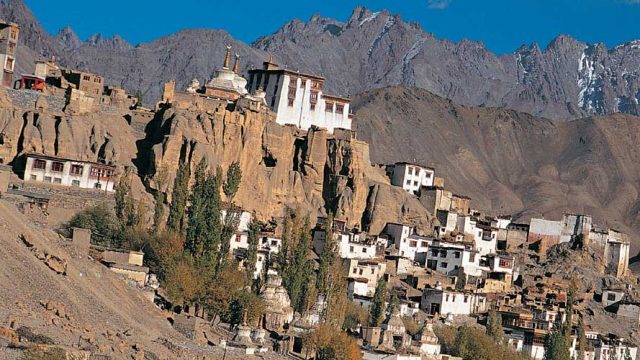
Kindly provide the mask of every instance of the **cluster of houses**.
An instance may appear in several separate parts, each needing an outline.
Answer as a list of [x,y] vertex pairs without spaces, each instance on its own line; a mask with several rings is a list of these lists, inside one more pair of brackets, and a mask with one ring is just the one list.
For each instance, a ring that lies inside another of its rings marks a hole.
[[[349,228],[345,221],[320,217],[312,231],[314,254],[321,254],[327,239],[328,226],[337,244],[350,301],[364,308],[371,306],[376,288],[383,278],[388,284],[388,291],[398,296],[400,304],[389,313],[379,328],[360,324],[358,330],[366,359],[457,359],[442,353],[432,327],[439,322],[451,323],[458,318],[476,318],[482,321],[490,309],[495,309],[501,318],[505,342],[535,359],[543,359],[545,338],[558,320],[566,317],[568,284],[553,277],[534,277],[524,271],[525,259],[542,260],[553,245],[568,243],[591,247],[602,259],[602,274],[624,279],[628,272],[630,244],[627,235],[616,230],[596,227],[588,215],[566,214],[559,220],[533,218],[527,223],[514,222],[511,216],[487,216],[471,209],[471,198],[449,192],[433,168],[401,161],[385,167],[391,185],[400,187],[417,198],[437,219],[434,228],[422,233],[413,224],[388,222],[380,234],[370,234]],[[175,81],[165,84],[162,101],[157,105],[205,109],[229,102],[252,109],[266,109],[274,112],[276,123],[293,125],[305,130],[314,127],[326,128],[331,134],[338,129],[351,129],[353,117],[349,110],[349,99],[323,93],[324,77],[281,68],[270,59],[261,68],[249,71],[249,81],[238,74],[239,58],[236,54],[233,67],[231,49],[227,47],[224,65],[202,86],[195,78],[184,91],[176,91]],[[264,329],[276,335],[280,350],[303,354],[304,337],[318,325],[326,304],[322,297],[304,314],[294,313],[280,277],[275,269],[262,270],[280,250],[282,244],[277,225],[262,228],[254,277],[266,277],[262,298],[267,305],[261,329],[253,331],[243,326],[238,336],[247,347],[264,343]],[[85,111],[98,103],[133,105],[135,100],[119,89],[104,87],[104,79],[93,74],[59,69],[52,60],[37,63],[35,75],[24,75],[15,87],[37,91],[64,92],[70,98],[78,100]],[[27,153],[23,180],[112,191],[116,180],[115,166]],[[588,329],[586,336],[590,344],[587,359],[606,359],[628,353],[634,360],[638,348],[622,338]],[[142,286],[149,280],[148,269],[142,267],[142,254],[121,254],[102,251],[104,263]],[[608,289],[599,295],[603,309],[640,324],[640,304],[628,297],[628,289]],[[230,250],[242,261],[249,247],[248,234],[252,213],[242,212],[237,230],[230,240]],[[421,324],[420,332],[411,335],[407,332],[406,320]],[[574,334],[571,352],[578,351]]]
[[[491,308],[501,316],[505,343],[535,359],[543,359],[545,339],[557,322],[566,319],[569,282],[553,275],[535,276],[524,271],[525,258],[534,261],[544,260],[547,252],[552,246],[564,243],[590,247],[601,259],[600,274],[622,279],[628,275],[630,241],[626,235],[614,229],[603,229],[595,226],[588,215],[564,214],[561,220],[533,218],[527,223],[513,222],[511,216],[485,216],[471,209],[469,198],[446,191],[443,186],[444,180],[436,177],[433,169],[405,163],[387,166],[390,183],[400,186],[417,197],[436,214],[438,221],[429,234],[420,234],[413,225],[389,222],[380,234],[369,234],[348,227],[346,222],[336,218],[327,224],[328,218],[319,217],[312,231],[314,253],[319,256],[323,252],[329,224],[343,266],[343,274],[349,283],[347,289],[349,300],[366,309],[371,305],[379,281],[386,279],[390,292],[398,295],[401,302],[380,327],[361,326],[359,330],[366,358],[375,359],[384,354],[409,359],[416,357],[439,359],[443,356],[433,331],[433,324],[442,321],[453,322],[458,318],[477,318],[481,323]],[[295,314],[287,307],[288,299],[275,270],[269,270],[269,282],[272,287],[266,302],[280,304],[270,316],[270,324],[278,324],[269,330],[289,335],[293,340],[288,348],[295,352],[302,352],[301,338],[316,324],[324,302],[321,297],[308,314]],[[610,289],[582,296],[600,302],[606,312],[640,326],[640,304],[629,297],[629,287],[616,290]],[[613,354],[630,354],[632,359],[636,359],[637,347],[626,340],[611,334],[599,334],[596,329],[587,329],[587,359],[606,359]],[[281,242],[272,230],[262,236],[257,268],[268,258],[278,252]],[[245,211],[238,232],[232,239],[231,247],[237,252],[247,248],[248,225],[251,215]],[[408,318],[423,325],[420,333],[410,337],[403,324]],[[577,333],[573,334],[571,352],[577,354]],[[256,271],[256,278],[264,273]],[[277,292],[280,300],[274,300]]]

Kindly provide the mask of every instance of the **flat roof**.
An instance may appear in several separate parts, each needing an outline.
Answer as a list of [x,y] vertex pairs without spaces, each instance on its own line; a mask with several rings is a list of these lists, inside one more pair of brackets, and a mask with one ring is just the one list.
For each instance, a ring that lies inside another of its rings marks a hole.
[[320,80],[324,81],[325,79],[324,77],[312,74],[289,70],[287,69],[280,68],[276,69],[251,69],[247,72],[252,73],[276,73],[292,75],[306,77],[318,80]]
[[323,98],[327,98],[331,99],[344,101],[346,102],[350,102],[351,100],[350,98],[346,97],[338,96],[336,95],[332,95],[323,93],[322,96]]
[[25,153],[25,156],[30,157],[41,159],[55,160],[66,161],[86,163],[113,168],[115,171],[116,167],[117,166],[91,161],[85,160],[81,160],[59,157],[49,155],[41,154],[30,152],[27,153]]

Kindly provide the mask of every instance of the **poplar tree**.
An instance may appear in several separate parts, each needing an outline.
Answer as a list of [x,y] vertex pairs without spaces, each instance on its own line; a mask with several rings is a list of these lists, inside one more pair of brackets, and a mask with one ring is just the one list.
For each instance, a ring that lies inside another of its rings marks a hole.
[[184,227],[185,211],[189,194],[188,186],[190,177],[190,171],[189,164],[181,161],[178,168],[174,182],[174,185],[172,193],[172,199],[167,223],[167,227],[170,229],[180,233],[184,233]]
[[319,294],[326,295],[330,290],[331,270],[338,256],[338,250],[336,242],[333,235],[333,215],[330,214],[327,218],[324,224],[325,242],[319,258],[319,268],[317,277],[316,286]]
[[259,230],[259,225],[255,219],[255,213],[253,217],[254,217],[249,225],[248,232],[248,244],[247,255],[245,261],[245,268],[248,281],[253,281],[253,277],[256,270]]
[[377,284],[372,302],[370,306],[369,317],[369,326],[376,327],[380,326],[384,319],[385,311],[385,297],[387,285],[385,279],[380,279]]
[[226,197],[227,201],[232,202],[234,197],[237,192],[241,182],[242,176],[242,172],[238,162],[234,160],[230,165],[227,171],[226,179],[223,185],[223,190]]
[[486,327],[486,331],[487,335],[494,339],[495,342],[499,344],[502,343],[503,337],[503,333],[501,316],[496,313],[495,309],[491,309],[488,314]]
[[188,210],[188,224],[186,234],[185,248],[198,260],[204,255],[206,238],[210,235],[209,232],[205,210],[208,200],[205,196],[206,192],[206,161],[203,157],[196,168],[195,175],[195,181],[190,198],[191,205]]
[[293,250],[291,259],[287,266],[283,276],[283,283],[289,294],[292,307],[298,312],[303,313],[306,307],[306,294],[310,286],[309,281],[312,277],[312,263],[309,259],[309,252],[311,249],[311,242],[309,222],[308,216],[306,216],[299,231],[300,236]]
[[578,359],[580,360],[584,360],[587,345],[587,341],[584,326],[581,317],[578,321],[577,341]]
[[154,194],[155,207],[154,208],[154,230],[157,234],[162,228],[162,222],[164,215],[165,207],[164,209],[165,198],[164,187],[166,179],[167,174],[166,167],[162,166],[156,172],[155,179],[157,186],[157,188]]
[[547,336],[545,340],[545,346],[544,344],[545,351],[543,360],[571,360],[568,340],[565,336],[565,331],[562,325],[558,322],[554,327],[552,331]]

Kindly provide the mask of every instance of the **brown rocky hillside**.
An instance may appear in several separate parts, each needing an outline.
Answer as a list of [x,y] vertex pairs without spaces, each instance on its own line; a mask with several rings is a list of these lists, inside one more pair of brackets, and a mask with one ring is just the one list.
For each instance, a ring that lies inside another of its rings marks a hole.
[[[482,210],[492,210],[498,213],[517,213],[523,221],[534,215],[556,218],[564,212],[581,212],[592,214],[598,223],[632,232],[636,235],[640,232],[639,198],[640,184],[640,118],[622,114],[559,122],[504,109],[464,107],[417,88],[392,87],[373,91],[358,96],[354,105],[357,115],[357,130],[360,139],[369,142],[372,162],[385,163],[404,160],[422,163],[436,168],[436,174],[446,178],[446,186],[458,192],[472,197],[474,206]],[[640,248],[640,242],[635,240],[634,252]]]

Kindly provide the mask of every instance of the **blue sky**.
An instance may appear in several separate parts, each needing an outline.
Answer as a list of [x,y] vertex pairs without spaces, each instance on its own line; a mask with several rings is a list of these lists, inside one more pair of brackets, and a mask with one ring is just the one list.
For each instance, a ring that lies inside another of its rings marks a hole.
[[48,32],[54,33],[69,24],[83,40],[96,32],[108,36],[119,34],[133,44],[150,41],[182,29],[193,28],[226,29],[235,38],[250,43],[259,36],[272,33],[289,20],[296,18],[306,21],[315,13],[346,21],[355,6],[362,5],[374,10],[387,9],[402,16],[406,21],[417,22],[428,32],[432,32],[438,37],[458,41],[464,38],[481,41],[491,50],[500,54],[513,51],[522,44],[538,43],[544,47],[558,34],[567,34],[588,43],[603,42],[610,46],[634,39],[640,39],[640,0],[391,0],[313,0],[299,1],[281,0],[259,1],[252,0],[234,1],[196,0],[111,0],[107,1],[81,0],[24,0]]

